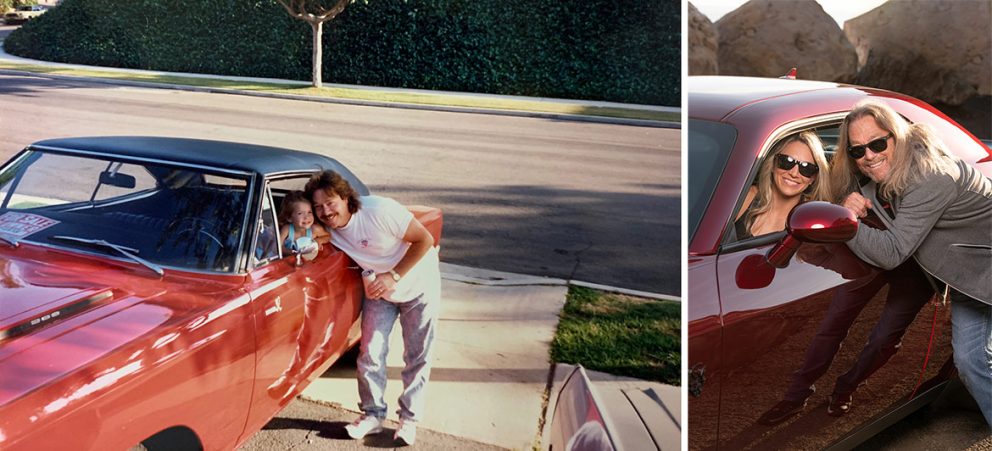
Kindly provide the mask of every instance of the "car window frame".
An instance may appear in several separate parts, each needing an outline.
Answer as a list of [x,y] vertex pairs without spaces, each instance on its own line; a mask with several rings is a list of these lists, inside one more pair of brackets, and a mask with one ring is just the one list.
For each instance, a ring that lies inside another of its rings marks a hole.
[[753,185],[761,165],[773,146],[782,139],[797,132],[832,126],[838,126],[850,110],[817,115],[796,120],[779,126],[772,131],[764,141],[756,157],[748,174],[748,183],[742,187],[733,211],[724,227],[724,231],[718,250],[718,254],[737,252],[743,250],[756,248],[777,242],[787,235],[785,230],[739,240],[734,239],[736,234],[734,226],[736,219],[736,214],[743,205],[748,189]]
[[[691,241],[702,224],[705,212],[711,203],[728,164],[734,149],[737,145],[740,135],[740,131],[734,124],[706,119],[690,117],[687,126],[690,134],[701,125],[720,132],[733,132],[732,138],[729,142],[722,159],[722,166],[710,173],[716,176],[715,182],[705,190],[703,185],[698,187],[707,192],[705,201],[700,197],[693,203],[691,197],[687,198],[688,218],[686,226],[689,234],[688,239]],[[690,166],[686,177],[694,177],[693,169],[691,162],[702,156],[690,157]],[[695,154],[694,147],[690,144],[687,150],[687,155]],[[687,187],[692,184],[687,181]],[[694,191],[690,190],[690,197]]]
[[[311,170],[309,171],[293,171],[270,174],[265,177],[262,182],[261,191],[262,195],[268,196],[269,202],[272,207],[274,219],[276,238],[281,237],[281,224],[279,223],[277,206],[272,195],[272,184],[278,182],[290,179],[309,179],[320,171]],[[259,233],[258,229],[262,214],[261,202],[261,198],[252,206],[257,211],[252,216],[253,231],[249,249],[255,250]],[[249,252],[247,255],[248,259],[246,271],[250,272],[263,267],[274,261],[280,260],[286,257],[282,251],[282,242],[278,243],[278,258],[270,258],[256,263]]]
[[[255,229],[252,233],[252,241],[249,249],[256,250],[258,245],[258,241],[262,231],[261,226],[265,211],[262,207],[262,202],[267,199],[270,206],[274,234],[277,241],[280,235],[277,215],[272,197],[268,180],[264,181],[258,205],[259,205],[257,218],[254,224]],[[283,258],[281,243],[277,242],[275,255],[262,260],[253,259],[254,251],[249,256],[251,263],[251,269],[258,269]]]

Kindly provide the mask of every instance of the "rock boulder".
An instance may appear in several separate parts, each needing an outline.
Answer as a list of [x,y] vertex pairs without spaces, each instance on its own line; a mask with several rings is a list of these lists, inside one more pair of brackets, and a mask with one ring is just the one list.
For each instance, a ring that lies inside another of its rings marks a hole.
[[711,21],[694,7],[692,3],[688,3],[688,75],[713,75],[718,74],[717,53],[717,47],[718,41],[716,28]]
[[837,24],[815,0],[782,1],[778,0],[752,0],[715,22],[719,36],[718,63],[721,75],[741,75],[775,77],[784,75],[794,66],[798,71],[798,78],[828,81],[849,81],[856,73],[857,56],[853,47]]
[[906,0],[888,2],[869,12],[845,22],[843,31],[856,48],[860,70],[854,81],[858,84],[898,91],[932,103],[939,102],[958,106],[975,95],[992,95],[992,3],[988,0]]

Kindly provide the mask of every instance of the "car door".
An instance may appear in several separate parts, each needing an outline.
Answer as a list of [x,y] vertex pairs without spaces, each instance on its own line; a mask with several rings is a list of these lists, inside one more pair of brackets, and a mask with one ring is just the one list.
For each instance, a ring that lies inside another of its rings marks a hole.
[[[721,337],[720,356],[719,448],[823,449],[865,424],[908,400],[921,379],[921,366],[927,354],[931,328],[930,315],[918,315],[929,297],[929,288],[918,268],[911,262],[893,273],[879,271],[856,258],[844,244],[802,244],[783,268],[768,267],[765,256],[783,240],[785,232],[738,241],[729,232],[711,268],[720,302]],[[854,403],[848,413],[840,417],[827,415],[828,400],[840,377],[849,371],[872,375],[854,394]],[[791,387],[808,387],[811,382],[816,387],[805,408],[782,422],[770,425],[758,423],[763,414],[783,399]],[[884,327],[888,337],[884,354],[861,355],[879,322],[890,326],[896,313],[910,322],[903,335]],[[762,155],[779,138],[796,130],[784,130],[771,136],[755,154]],[[746,189],[741,187],[741,200]]]
[[[249,291],[254,307],[257,342],[256,361],[256,379],[247,426],[248,430],[260,428],[279,410],[344,352],[358,337],[357,321],[360,313],[361,289],[360,275],[346,255],[326,243],[321,246],[316,258],[310,261],[300,260],[298,265],[296,255],[267,254],[266,246],[254,246],[260,249],[255,266],[249,273]],[[278,237],[273,192],[267,186],[261,210],[259,241],[271,230]],[[297,180],[301,188],[306,179]]]

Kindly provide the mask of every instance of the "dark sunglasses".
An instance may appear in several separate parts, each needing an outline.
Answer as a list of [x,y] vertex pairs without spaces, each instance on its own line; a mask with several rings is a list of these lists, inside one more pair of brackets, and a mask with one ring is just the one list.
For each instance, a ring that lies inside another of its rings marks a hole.
[[817,174],[819,169],[815,163],[809,162],[802,162],[784,154],[778,154],[775,159],[778,168],[783,170],[788,171],[797,165],[799,165],[799,173],[803,176],[808,178]]
[[876,153],[884,152],[887,148],[887,140],[893,136],[890,132],[885,136],[871,141],[866,144],[848,147],[848,153],[851,158],[856,160],[861,158],[865,155],[866,149],[869,149]]

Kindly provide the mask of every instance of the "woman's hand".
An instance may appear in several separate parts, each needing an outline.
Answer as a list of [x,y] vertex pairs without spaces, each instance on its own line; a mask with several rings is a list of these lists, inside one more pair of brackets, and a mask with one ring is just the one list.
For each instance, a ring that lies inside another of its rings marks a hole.
[[852,211],[856,217],[861,218],[867,216],[868,209],[873,208],[871,201],[867,199],[857,192],[853,192],[847,196],[841,205]]

